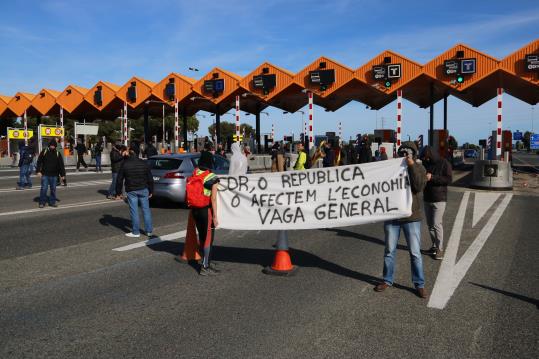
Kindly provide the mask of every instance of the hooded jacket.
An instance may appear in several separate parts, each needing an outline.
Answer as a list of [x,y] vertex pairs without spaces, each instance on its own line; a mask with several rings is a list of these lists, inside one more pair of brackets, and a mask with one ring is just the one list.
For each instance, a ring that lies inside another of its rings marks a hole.
[[445,159],[440,157],[437,152],[433,150],[431,146],[426,146],[424,150],[422,162],[427,172],[432,174],[431,180],[426,182],[426,186],[424,192],[424,201],[429,203],[442,202],[447,202],[447,187],[452,181],[452,168],[449,162]]
[[48,147],[42,151],[38,158],[36,168],[36,173],[41,173],[45,176],[56,177],[59,175],[64,178],[65,172],[64,162],[62,157],[60,153],[57,149],[52,150]]
[[397,220],[402,223],[421,221],[423,217],[422,213],[423,191],[425,187],[426,179],[426,172],[424,167],[417,159],[418,148],[413,141],[405,141],[401,146],[401,148],[410,148],[415,151],[414,160],[414,164],[408,167],[408,176],[412,194],[413,201],[412,204],[412,214],[408,217]]
[[247,157],[242,153],[241,148],[239,142],[234,142],[231,147],[232,154],[230,162],[229,170],[228,174],[232,176],[243,175],[247,173],[248,168],[248,164]]

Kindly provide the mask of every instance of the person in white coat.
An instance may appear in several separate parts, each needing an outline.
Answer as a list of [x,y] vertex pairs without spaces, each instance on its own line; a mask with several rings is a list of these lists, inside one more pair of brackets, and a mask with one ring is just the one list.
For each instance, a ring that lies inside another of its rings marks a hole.
[[230,162],[229,170],[228,174],[232,176],[243,175],[247,173],[248,167],[248,162],[247,158],[243,153],[239,142],[234,142],[231,147],[232,154]]

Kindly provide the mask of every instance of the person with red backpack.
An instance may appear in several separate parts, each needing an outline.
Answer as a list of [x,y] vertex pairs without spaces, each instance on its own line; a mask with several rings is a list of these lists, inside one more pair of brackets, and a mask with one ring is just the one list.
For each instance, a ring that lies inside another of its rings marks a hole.
[[219,181],[218,177],[212,172],[213,166],[213,155],[208,151],[202,151],[197,167],[194,171],[192,176],[187,180],[186,191],[186,197],[188,206],[191,210],[190,214],[193,218],[199,235],[199,250],[202,261],[199,274],[205,276],[217,274],[220,272],[211,262],[210,256],[214,239],[214,233],[215,229],[218,225],[217,212],[217,184]]

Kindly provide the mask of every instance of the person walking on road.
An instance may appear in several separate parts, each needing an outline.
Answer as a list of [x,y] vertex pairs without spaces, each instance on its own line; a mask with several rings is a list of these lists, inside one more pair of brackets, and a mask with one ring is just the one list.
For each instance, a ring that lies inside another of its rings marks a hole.
[[56,192],[57,177],[60,176],[62,180],[65,180],[65,170],[63,158],[59,151],[57,149],[57,144],[55,140],[51,140],[48,147],[41,152],[38,158],[36,172],[39,177],[41,177],[41,186],[39,202],[39,208],[44,208],[47,198],[48,187],[50,187],[49,206],[53,207],[57,207],[56,202],[57,201]]
[[445,211],[447,200],[447,187],[452,181],[452,168],[450,163],[445,159],[440,157],[436,151],[431,146],[425,146],[423,151],[422,162],[426,170],[426,186],[424,190],[424,207],[427,224],[432,243],[432,247],[426,252],[437,260],[443,259],[443,215]]
[[19,151],[19,164],[18,162],[19,170],[19,181],[17,185],[17,190],[22,190],[26,188],[32,188],[32,183],[31,176],[33,164],[34,157],[34,153],[32,147],[21,144]]
[[83,165],[86,170],[89,166],[85,163],[83,155],[84,156],[85,155],[87,151],[86,147],[79,138],[78,140],[77,138],[77,144],[75,148],[75,149],[77,153],[77,163],[76,168],[78,172],[80,168],[81,163]]
[[150,169],[146,162],[139,158],[139,147],[131,143],[130,149],[123,154],[128,156],[118,170],[116,188],[116,193],[123,199],[121,195],[125,180],[125,190],[127,194],[127,200],[129,205],[130,215],[132,222],[132,232],[126,233],[126,237],[140,237],[140,224],[138,208],[140,206],[142,210],[143,217],[146,235],[151,238],[153,229],[151,211],[149,205],[149,199],[152,197],[154,184]]
[[104,145],[102,140],[101,140],[94,146],[93,150],[95,158],[96,164],[96,172],[103,172],[102,169],[101,162],[102,164],[102,153],[104,149]]
[[332,144],[329,140],[325,144],[321,155],[323,159],[323,161],[322,159],[323,167],[331,167],[335,166],[335,152],[332,148]]
[[107,199],[116,199],[116,190],[117,178],[118,172],[121,166],[124,159],[122,153],[126,151],[126,147],[118,144],[112,147],[110,154],[111,171],[112,175],[112,181],[108,191]]
[[412,213],[410,217],[394,220],[384,222],[385,244],[383,274],[383,282],[374,287],[375,292],[381,292],[393,285],[393,281],[396,258],[396,251],[401,229],[403,230],[410,254],[411,264],[412,280],[418,296],[422,298],[427,298],[427,294],[424,288],[425,284],[422,260],[420,248],[421,240],[421,224],[422,214],[421,210],[422,196],[425,185],[426,173],[425,169],[417,159],[417,146],[412,141],[407,141],[402,144],[398,151],[398,155],[405,158],[408,172],[408,177],[413,199],[412,204]]

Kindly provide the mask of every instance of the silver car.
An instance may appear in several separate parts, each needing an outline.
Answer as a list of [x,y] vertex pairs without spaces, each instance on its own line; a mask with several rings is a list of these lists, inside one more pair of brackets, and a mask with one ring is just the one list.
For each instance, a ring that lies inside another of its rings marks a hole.
[[[184,154],[169,154],[153,156],[148,160],[154,182],[154,197],[167,199],[174,202],[181,203],[185,202],[186,181],[192,174],[200,158],[200,153],[188,153]],[[213,172],[217,174],[228,174],[229,166],[229,160],[219,155],[213,155],[214,159],[214,167]]]

